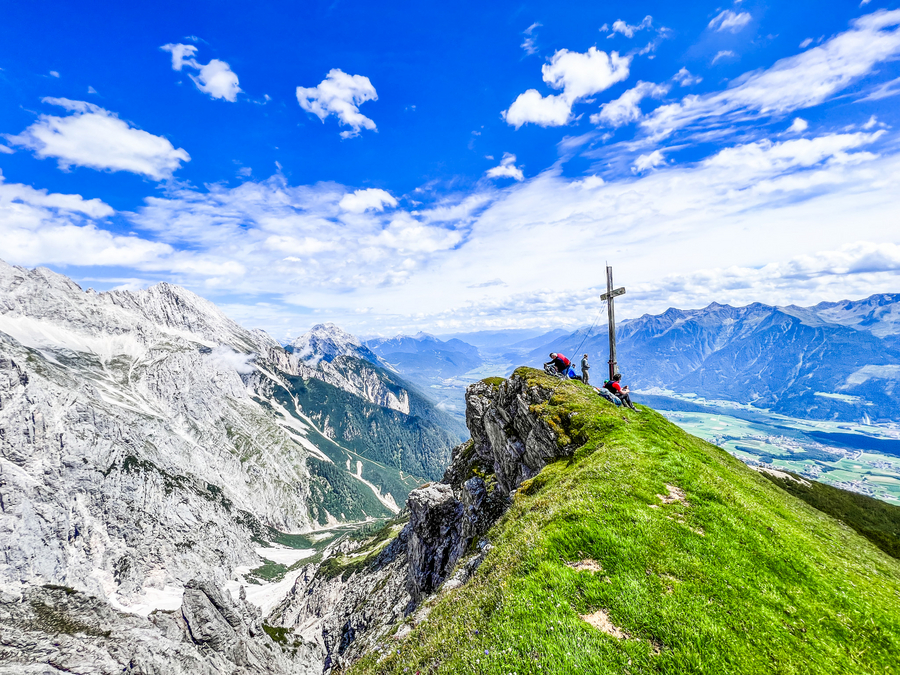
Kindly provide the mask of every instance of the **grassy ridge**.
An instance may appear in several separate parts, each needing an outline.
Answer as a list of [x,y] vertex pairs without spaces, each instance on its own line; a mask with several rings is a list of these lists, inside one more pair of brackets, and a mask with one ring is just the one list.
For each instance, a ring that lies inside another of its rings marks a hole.
[[[900,564],[847,527],[789,495],[720,449],[685,433],[648,408],[636,413],[614,409],[579,382],[554,383],[534,369],[516,371],[538,385],[557,388],[551,402],[532,408],[581,446],[572,459],[553,463],[518,491],[513,506],[489,534],[495,547],[468,585],[442,596],[424,622],[403,642],[390,646],[390,655],[370,654],[355,665],[352,673],[717,673],[897,673],[900,646]],[[579,617],[604,609],[610,621],[629,637],[618,639],[589,625]],[[601,571],[579,571],[570,564],[586,559],[597,563]],[[684,500],[668,498],[683,490]]]

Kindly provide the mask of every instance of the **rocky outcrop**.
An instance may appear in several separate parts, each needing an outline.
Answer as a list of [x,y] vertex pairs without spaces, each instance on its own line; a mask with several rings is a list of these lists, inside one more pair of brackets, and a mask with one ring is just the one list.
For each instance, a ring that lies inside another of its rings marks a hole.
[[60,586],[31,587],[18,594],[0,592],[0,675],[75,673],[97,675],[128,673],[155,675],[212,675],[301,674],[315,672],[303,665],[311,661],[305,652],[290,653],[284,650],[264,633],[258,611],[244,603],[233,603],[209,584],[194,582],[187,585],[181,610],[155,613],[146,618],[119,613],[103,600]]
[[411,492],[407,502],[408,521],[383,551],[366,554],[372,542],[355,551],[307,568],[279,607],[268,618],[269,623],[290,628],[296,636],[320,646],[325,670],[353,661],[367,651],[390,649],[391,641],[409,631],[409,626],[425,619],[437,594],[464,585],[492,549],[486,534],[504,512],[523,482],[535,476],[548,462],[571,455],[575,448],[552,427],[536,407],[548,401],[552,391],[530,382],[524,371],[500,383],[478,382],[467,390],[467,422],[472,439],[454,450],[453,459],[441,482],[428,484]]

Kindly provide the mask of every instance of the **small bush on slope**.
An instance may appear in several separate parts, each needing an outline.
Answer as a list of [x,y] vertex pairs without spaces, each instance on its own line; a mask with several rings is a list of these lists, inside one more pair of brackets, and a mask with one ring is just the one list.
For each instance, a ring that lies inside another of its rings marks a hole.
[[[489,533],[495,547],[469,584],[440,598],[429,615],[404,641],[389,645],[390,654],[370,653],[350,670],[354,673],[712,673],[892,673],[900,669],[900,565],[847,527],[790,496],[722,450],[685,433],[646,407],[639,413],[614,409],[578,382],[558,384],[527,368],[516,372],[543,387],[558,387],[551,401],[532,410],[584,444],[571,459],[553,463],[519,491],[511,508]],[[601,610],[628,638],[618,639],[593,627],[579,617]],[[601,571],[577,570],[568,564],[583,560],[597,561]]]

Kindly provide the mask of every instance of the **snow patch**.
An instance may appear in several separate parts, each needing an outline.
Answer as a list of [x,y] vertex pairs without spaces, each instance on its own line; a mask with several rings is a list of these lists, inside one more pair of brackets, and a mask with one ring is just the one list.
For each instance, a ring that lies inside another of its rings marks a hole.
[[861,384],[871,379],[900,380],[900,365],[866,365],[853,373],[846,379],[845,384],[840,388],[844,389]]
[[125,355],[136,359],[144,357],[147,353],[146,347],[132,334],[89,336],[51,322],[24,316],[14,317],[3,313],[0,317],[0,330],[12,337],[24,346],[36,349],[63,349],[75,352],[95,354],[104,361],[108,361],[117,356]]

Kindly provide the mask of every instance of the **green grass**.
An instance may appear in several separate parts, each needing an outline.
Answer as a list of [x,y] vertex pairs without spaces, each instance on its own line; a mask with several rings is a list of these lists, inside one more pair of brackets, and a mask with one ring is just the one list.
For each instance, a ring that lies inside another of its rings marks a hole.
[[[551,402],[531,408],[578,448],[571,459],[554,462],[518,491],[512,506],[488,534],[495,546],[468,585],[443,595],[409,637],[390,648],[388,657],[371,652],[349,671],[353,673],[519,673],[711,673],[890,673],[900,671],[900,564],[847,527],[778,488],[722,450],[684,432],[647,407],[636,413],[613,408],[580,383],[552,381],[532,369],[519,370],[533,385],[556,389]],[[602,609],[630,638],[620,640],[590,626],[579,617]],[[600,572],[576,571],[566,563],[590,558],[603,566]],[[667,495],[667,484],[684,490],[685,501],[663,504],[657,495]]]
[[348,554],[338,554],[324,560],[316,572],[317,578],[330,579],[340,576],[343,580],[349,578],[353,573],[366,568],[372,564],[383,549],[387,547],[408,521],[408,516],[402,515],[386,521],[373,534],[370,529],[349,537],[355,539],[364,538],[365,542],[357,549]]
[[821,511],[840,520],[894,558],[900,559],[900,507],[888,504],[880,500],[815,481],[810,481],[792,473],[793,478],[782,478],[766,473],[761,474],[786,491]]

